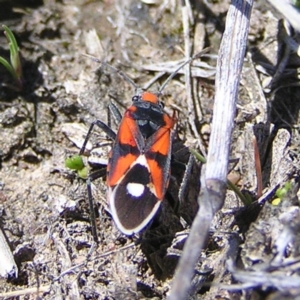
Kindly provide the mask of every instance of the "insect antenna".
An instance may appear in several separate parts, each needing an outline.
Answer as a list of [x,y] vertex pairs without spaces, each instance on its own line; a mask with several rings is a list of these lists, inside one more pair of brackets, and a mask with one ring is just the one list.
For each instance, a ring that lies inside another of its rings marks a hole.
[[161,94],[163,90],[166,86],[180,70],[186,65],[191,62],[195,59],[200,57],[204,54],[210,49],[208,48],[206,48],[204,49],[190,58],[184,62],[171,74],[170,75],[165,81],[159,89],[158,94],[159,95]]
[[111,65],[107,63],[103,62],[95,57],[87,54],[81,54],[83,55],[102,65],[108,67],[115,72],[126,81],[134,87],[136,91],[139,89],[139,88],[132,79],[130,79],[128,75],[125,74],[125,73]]

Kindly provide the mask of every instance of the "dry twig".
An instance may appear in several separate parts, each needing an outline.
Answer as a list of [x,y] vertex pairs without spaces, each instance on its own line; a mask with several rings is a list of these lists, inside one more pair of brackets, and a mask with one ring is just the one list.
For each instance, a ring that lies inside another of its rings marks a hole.
[[184,248],[183,254],[179,262],[175,275],[170,293],[167,299],[172,300],[186,299],[188,294],[192,277],[194,273],[194,269],[200,253],[204,246],[209,229],[211,221],[216,212],[222,207],[225,196],[227,172],[232,128],[233,128],[239,82],[246,49],[251,9],[253,5],[253,0],[243,0],[245,1],[233,0],[228,12],[225,31],[221,44],[218,61],[216,79],[216,90],[214,110],[208,156],[206,170],[203,174],[201,181],[202,190],[199,197],[200,208],[192,226],[190,234]]

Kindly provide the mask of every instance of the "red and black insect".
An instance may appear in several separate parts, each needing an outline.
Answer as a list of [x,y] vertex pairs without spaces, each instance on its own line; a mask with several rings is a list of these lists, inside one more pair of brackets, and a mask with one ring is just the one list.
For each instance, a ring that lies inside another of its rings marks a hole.
[[110,156],[107,171],[107,182],[108,188],[107,197],[110,207],[112,216],[119,230],[125,234],[130,235],[140,231],[146,226],[156,213],[166,192],[169,182],[171,153],[173,130],[176,121],[174,116],[170,117],[163,109],[163,105],[155,94],[148,92],[142,92],[133,97],[133,103],[126,111],[122,119]]
[[[176,123],[176,118],[174,113],[172,117],[165,112],[163,104],[158,98],[166,84],[177,72],[170,76],[157,94],[138,89],[132,100],[132,105],[127,108],[122,118],[114,104],[110,107],[120,125],[116,135],[105,123],[98,120],[92,123],[81,150],[80,155],[84,152],[85,146],[95,125],[103,129],[114,142],[109,157],[109,162],[107,168],[107,198],[109,205],[111,214],[116,225],[121,232],[127,235],[131,235],[141,231],[152,219],[157,212],[168,188],[170,173],[171,155],[174,127]],[[136,87],[134,83],[122,73],[117,70],[119,74]],[[90,201],[92,196],[90,185],[88,185],[89,195]],[[191,59],[180,66],[178,70],[192,60]]]

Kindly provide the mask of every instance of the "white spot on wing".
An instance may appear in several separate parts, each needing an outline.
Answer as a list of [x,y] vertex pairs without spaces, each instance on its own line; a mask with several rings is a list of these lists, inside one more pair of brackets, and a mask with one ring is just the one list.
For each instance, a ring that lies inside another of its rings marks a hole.
[[144,156],[146,155],[140,155],[137,159],[132,165],[131,167],[137,164],[139,164],[143,166],[145,166],[149,171],[149,168],[146,157]]
[[128,194],[132,195],[134,197],[140,197],[144,192],[145,188],[143,184],[137,183],[128,183],[126,187],[127,189]]

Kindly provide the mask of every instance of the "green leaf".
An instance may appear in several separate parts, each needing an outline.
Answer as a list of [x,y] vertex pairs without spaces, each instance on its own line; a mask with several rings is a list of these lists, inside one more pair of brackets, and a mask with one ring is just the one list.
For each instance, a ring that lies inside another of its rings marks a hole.
[[206,162],[205,156],[204,158],[200,153],[193,149],[189,149],[190,152],[192,152],[190,153],[194,155],[197,160],[203,163],[207,163]]
[[86,179],[88,176],[88,169],[89,168],[85,167],[82,169],[77,171],[79,177],[83,179]]
[[281,203],[281,199],[280,198],[276,198],[272,200],[271,204],[275,206],[277,206]]
[[14,78],[18,80],[21,84],[22,71],[21,60],[20,61],[19,49],[18,45],[13,33],[12,32],[6,25],[2,25],[3,28],[5,32],[5,34],[9,42],[10,54],[10,58],[11,66],[13,67],[14,71]]
[[290,182],[286,182],[284,186],[281,188],[277,189],[275,194],[276,194],[277,197],[281,199],[287,194],[291,187],[291,183]]
[[65,162],[65,166],[70,169],[79,171],[84,169],[85,166],[83,162],[82,157],[78,155],[75,155],[71,157],[66,159]]
[[11,74],[14,78],[15,79],[17,80],[18,78],[16,73],[14,69],[9,63],[7,60],[0,56],[0,62]]

